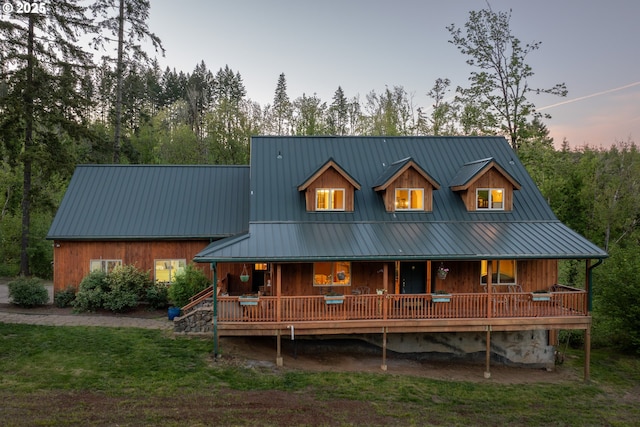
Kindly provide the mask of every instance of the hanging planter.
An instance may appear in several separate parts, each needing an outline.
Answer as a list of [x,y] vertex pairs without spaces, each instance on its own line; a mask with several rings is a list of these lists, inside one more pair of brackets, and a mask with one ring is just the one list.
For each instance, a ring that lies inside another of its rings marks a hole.
[[240,276],[240,280],[243,282],[248,282],[249,279],[249,275],[246,266],[246,264],[243,264],[243,267],[242,272]]
[[446,279],[447,276],[449,272],[449,269],[445,267],[444,267],[443,263],[441,263],[437,270],[437,277],[442,280]]

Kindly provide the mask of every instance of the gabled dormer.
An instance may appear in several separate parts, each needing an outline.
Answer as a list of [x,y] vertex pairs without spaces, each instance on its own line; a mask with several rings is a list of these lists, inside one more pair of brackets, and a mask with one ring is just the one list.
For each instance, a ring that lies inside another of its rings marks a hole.
[[487,158],[464,164],[453,179],[450,185],[452,191],[459,193],[468,211],[511,211],[513,207],[513,192],[521,188],[521,184],[492,158]]
[[335,211],[343,211],[350,212],[354,211],[354,191],[360,189],[361,185],[332,158],[331,158],[321,166],[306,179],[303,183],[298,186],[298,191],[305,191],[306,210],[311,212],[316,211],[328,212]]
[[434,179],[419,165],[410,157],[392,163],[375,182],[373,190],[382,194],[386,211],[390,212],[427,211],[433,211],[433,206],[432,200],[433,190],[440,189],[440,184]]

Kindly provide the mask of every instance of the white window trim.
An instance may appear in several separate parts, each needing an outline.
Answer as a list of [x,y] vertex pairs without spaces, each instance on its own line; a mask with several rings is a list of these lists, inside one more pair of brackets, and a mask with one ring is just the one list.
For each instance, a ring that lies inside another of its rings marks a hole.
[[[476,205],[476,210],[487,211],[487,210],[492,211],[505,211],[505,200],[504,202],[505,194],[505,188],[492,187],[490,188],[476,188],[476,197],[475,201]],[[496,208],[491,207],[493,203],[492,200],[492,191],[496,191],[494,190],[498,190],[502,191],[503,199],[502,203],[502,207]],[[478,195],[479,191],[488,191],[488,207],[485,208],[478,206]]]
[[[316,211],[346,211],[346,190],[343,188],[317,188],[316,190],[315,207]],[[324,209],[318,208],[318,195],[320,191],[328,191],[329,193],[328,203],[328,207]],[[342,192],[343,208],[333,208],[333,196],[336,191]]]
[[[423,211],[425,202],[424,201],[424,196],[425,192],[424,188],[413,187],[411,188],[395,188],[394,201],[395,210],[400,211]],[[408,193],[408,206],[410,207],[404,208],[398,207],[396,203],[398,191],[401,191],[405,189]],[[422,208],[414,208],[410,206],[412,198],[411,197],[411,193],[414,191],[422,191]]]
[[[161,258],[157,259],[154,259],[153,269],[154,277],[154,282],[158,282],[157,273],[157,263],[160,262],[167,262],[171,263],[177,261],[178,263],[182,262],[186,268],[187,264],[186,259],[182,258]],[[175,278],[175,273],[170,272],[169,277],[169,283],[172,283]]]
[[107,264],[110,263],[116,263],[116,266],[122,266],[122,259],[91,259],[89,268],[90,272],[94,271],[98,271],[98,269],[93,269],[92,266],[95,263],[100,262],[100,267],[99,271],[103,271],[103,272],[107,273]]

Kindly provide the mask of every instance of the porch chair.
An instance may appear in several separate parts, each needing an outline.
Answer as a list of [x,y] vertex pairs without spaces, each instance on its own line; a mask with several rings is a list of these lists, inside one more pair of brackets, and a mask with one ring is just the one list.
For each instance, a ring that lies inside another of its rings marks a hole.
[[353,290],[355,291],[351,292],[356,295],[360,295],[369,294],[370,292],[370,288],[366,286],[360,286]]

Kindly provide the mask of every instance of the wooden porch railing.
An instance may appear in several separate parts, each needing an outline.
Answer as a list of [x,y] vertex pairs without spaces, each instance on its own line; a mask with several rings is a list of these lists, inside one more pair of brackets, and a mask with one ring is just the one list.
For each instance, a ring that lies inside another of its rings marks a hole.
[[345,295],[341,303],[327,303],[323,296],[280,296],[280,314],[277,310],[277,296],[260,296],[256,305],[241,305],[238,297],[218,296],[218,322],[285,322],[310,321],[375,320],[431,319],[519,318],[540,317],[587,316],[586,291],[572,291],[543,294],[534,294],[526,292],[493,294],[489,305],[487,293],[461,293],[445,296],[441,295],[421,294],[400,295],[390,294]]

